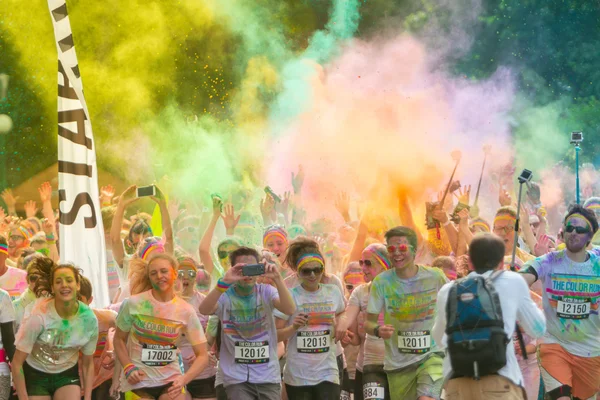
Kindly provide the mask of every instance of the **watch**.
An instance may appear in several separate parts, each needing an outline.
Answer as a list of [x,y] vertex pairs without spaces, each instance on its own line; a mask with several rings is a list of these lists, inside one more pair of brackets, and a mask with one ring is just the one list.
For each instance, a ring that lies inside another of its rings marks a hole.
[[374,335],[379,338],[380,338],[379,332],[380,326],[381,325],[377,325],[374,329]]

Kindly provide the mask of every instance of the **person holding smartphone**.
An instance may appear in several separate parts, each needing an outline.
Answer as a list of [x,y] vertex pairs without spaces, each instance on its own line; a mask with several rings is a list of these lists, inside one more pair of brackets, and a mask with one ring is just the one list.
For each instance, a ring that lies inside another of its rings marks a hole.
[[291,242],[288,251],[286,262],[296,271],[301,284],[291,290],[297,309],[295,313],[282,314],[277,312],[279,340],[288,340],[288,352],[283,374],[287,395],[290,400],[313,398],[335,400],[340,399],[340,377],[334,340],[339,343],[346,335],[346,329],[336,331],[336,326],[344,326],[340,322],[345,310],[345,301],[342,293],[336,285],[324,284],[320,282],[325,269],[325,263],[316,241],[302,237]]
[[[296,308],[292,296],[283,281],[276,265],[267,259],[262,259],[263,265],[257,265],[261,258],[256,250],[246,247],[241,247],[229,254],[231,266],[217,283],[216,287],[209,293],[199,307],[200,313],[206,315],[217,315],[222,324],[220,335],[219,372],[228,398],[239,400],[281,400],[281,378],[277,352],[277,332],[274,315],[275,309],[286,314],[293,314]],[[263,272],[264,276],[273,282],[274,286],[256,283],[258,273]]]

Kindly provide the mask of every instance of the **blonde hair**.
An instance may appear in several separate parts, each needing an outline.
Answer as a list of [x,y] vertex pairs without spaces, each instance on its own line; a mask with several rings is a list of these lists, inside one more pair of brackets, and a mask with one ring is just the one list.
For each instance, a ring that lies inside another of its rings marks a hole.
[[165,253],[157,253],[151,254],[148,261],[143,260],[140,258],[134,258],[130,261],[128,278],[130,285],[130,291],[131,295],[135,295],[150,290],[152,287],[149,276],[149,265],[156,260],[167,260],[173,269],[177,272],[178,265],[177,261],[170,255]]

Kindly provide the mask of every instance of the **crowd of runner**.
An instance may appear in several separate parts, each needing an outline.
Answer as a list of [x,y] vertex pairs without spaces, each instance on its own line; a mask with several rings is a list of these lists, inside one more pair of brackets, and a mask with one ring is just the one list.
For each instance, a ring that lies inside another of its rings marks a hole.
[[[41,208],[32,199],[25,204],[26,216],[17,216],[17,201],[9,189],[1,194],[8,209],[0,211],[0,400],[15,399],[53,400],[98,399],[288,399],[361,400],[390,399],[595,399],[600,389],[600,250],[594,247],[600,198],[588,197],[584,204],[548,210],[540,202],[539,186],[532,183],[518,219],[510,187],[500,187],[496,211],[486,219],[471,202],[468,186],[427,208],[428,229],[417,222],[425,218],[412,215],[410,198],[399,193],[398,225],[372,207],[353,220],[348,196],[342,193],[334,202],[344,222],[338,226],[323,218],[308,224],[302,205],[303,176],[301,172],[292,179],[293,192],[281,197],[267,193],[255,213],[247,196],[213,197],[208,211],[168,200],[157,186],[155,217],[137,211],[135,185],[116,197],[111,187],[101,188],[102,215],[107,247],[107,272],[111,303],[107,308],[92,308],[94,288],[78,267],[61,261],[55,211],[51,203],[53,189],[47,182],[39,188]],[[488,349],[489,365],[463,362],[477,341],[461,347],[462,329],[453,329],[467,296],[465,282],[494,286],[490,296],[476,294],[482,309],[498,313],[501,322],[479,325],[490,331]],[[501,360],[496,369],[488,370],[496,358]]]

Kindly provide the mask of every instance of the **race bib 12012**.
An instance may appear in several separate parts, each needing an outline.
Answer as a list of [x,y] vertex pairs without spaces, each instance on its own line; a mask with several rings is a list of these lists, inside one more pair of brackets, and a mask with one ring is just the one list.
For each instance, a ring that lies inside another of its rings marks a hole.
[[235,344],[235,362],[241,364],[260,364],[269,362],[269,348],[268,341],[254,342],[243,342],[237,341]]

